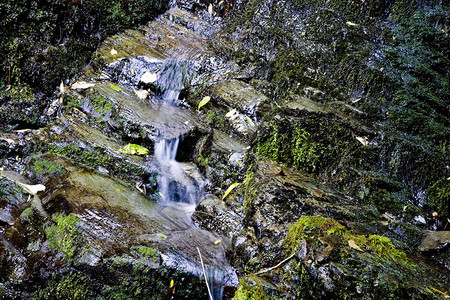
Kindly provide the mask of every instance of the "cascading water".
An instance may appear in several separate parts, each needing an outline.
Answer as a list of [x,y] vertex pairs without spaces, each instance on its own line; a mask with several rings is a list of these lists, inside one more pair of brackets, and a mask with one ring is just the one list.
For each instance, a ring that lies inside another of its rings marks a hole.
[[[161,198],[160,203],[164,205],[178,206],[182,205],[193,206],[189,209],[194,209],[197,202],[200,189],[199,184],[187,175],[184,168],[184,164],[177,161],[176,157],[180,140],[180,137],[169,139],[162,138],[155,143],[154,153],[156,164],[159,169],[158,182],[159,193]],[[167,64],[159,76],[158,83],[162,91],[161,102],[161,106],[178,106],[180,92],[183,87],[183,82],[186,75],[186,67],[176,62],[172,62]]]
[[[184,209],[188,212],[193,212],[199,200],[199,195],[202,188],[203,182],[195,179],[187,174],[186,164],[177,161],[176,159],[178,148],[180,141],[180,137],[168,139],[162,138],[155,142],[154,151],[155,162],[159,172],[158,179],[158,187],[160,198],[160,204]],[[159,75],[158,82],[159,87],[162,91],[161,96],[161,107],[168,106],[178,106],[180,92],[183,88],[183,84],[186,68],[176,62],[170,62]],[[214,266],[206,266],[208,281],[214,299],[222,299],[223,291],[223,285],[225,273],[221,268]]]

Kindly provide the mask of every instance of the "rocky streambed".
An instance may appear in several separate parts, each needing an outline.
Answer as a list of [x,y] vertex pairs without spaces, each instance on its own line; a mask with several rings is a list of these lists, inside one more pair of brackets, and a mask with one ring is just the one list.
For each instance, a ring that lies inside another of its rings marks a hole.
[[[396,17],[399,12],[424,27],[434,19],[440,32],[428,33],[443,45],[448,41],[446,7],[437,5],[403,10],[401,0],[384,9],[385,15],[363,4],[356,12],[334,0],[324,6],[293,2],[241,1],[189,1],[173,6],[150,23],[106,37],[96,49],[93,60],[75,77],[63,79],[57,91],[36,107],[40,122],[22,122],[29,116],[35,117],[35,112],[20,109],[31,105],[33,94],[25,88],[4,87],[2,116],[11,108],[9,123],[0,131],[2,162],[0,185],[0,268],[0,296],[13,299],[79,299],[94,298],[117,299],[207,299],[412,298],[446,298],[449,292],[448,151],[443,140],[449,135],[448,101],[441,96],[448,88],[443,71],[432,65],[433,79],[428,88],[439,82],[440,90],[435,91],[433,104],[423,95],[422,106],[430,105],[432,119],[423,131],[414,128],[419,119],[406,120],[399,112],[397,89],[418,97],[409,82],[399,87],[398,78],[421,77],[403,66],[404,61],[385,57],[397,48],[428,66],[419,49],[439,55],[423,41],[410,42]],[[396,33],[402,41],[389,44],[379,35]],[[450,61],[446,52],[438,57],[447,66]],[[406,107],[418,118],[414,104],[405,103]],[[354,17],[368,15],[357,24]],[[33,129],[23,125],[38,124]]]

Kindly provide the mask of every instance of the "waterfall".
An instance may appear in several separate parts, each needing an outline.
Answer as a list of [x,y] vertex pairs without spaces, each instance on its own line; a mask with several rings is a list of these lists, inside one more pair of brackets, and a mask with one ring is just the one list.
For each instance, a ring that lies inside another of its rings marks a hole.
[[[156,141],[154,147],[154,155],[156,166],[158,169],[158,189],[160,197],[159,203],[165,206],[171,206],[193,212],[200,198],[201,187],[197,180],[187,174],[186,164],[176,160],[178,148],[180,143],[180,137],[168,139],[162,138]],[[178,106],[180,101],[179,98],[180,92],[183,88],[183,81],[187,75],[186,66],[176,62],[168,62],[161,70],[158,80],[158,85],[161,91],[161,108],[163,111],[165,106]],[[214,299],[222,299],[223,291],[223,283],[226,272],[218,266],[214,266],[206,265],[207,280]],[[196,265],[191,271],[201,277],[203,273],[198,273],[201,269],[200,265]]]
[[[159,170],[158,181],[158,186],[160,198],[160,203],[164,205],[180,207],[181,206],[188,206],[192,211],[197,203],[200,188],[195,180],[187,175],[184,167],[186,164],[181,163],[176,160],[180,137],[169,139],[162,138],[155,142],[154,151],[155,162]],[[159,76],[158,83],[162,91],[161,96],[161,110],[166,106],[178,106],[180,92],[183,87],[183,82],[186,75],[186,66],[176,62],[168,62],[164,67]]]

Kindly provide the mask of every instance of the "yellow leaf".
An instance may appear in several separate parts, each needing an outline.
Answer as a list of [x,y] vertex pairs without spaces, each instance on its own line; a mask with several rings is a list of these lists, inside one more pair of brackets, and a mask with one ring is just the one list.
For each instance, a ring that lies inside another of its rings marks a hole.
[[121,91],[122,89],[118,86],[112,83],[110,83],[110,85],[113,89],[117,91]]
[[116,191],[119,192],[120,192],[120,188],[117,188]]
[[156,72],[154,73],[146,72],[142,75],[141,80],[142,82],[148,84],[148,83],[152,83],[157,81],[157,76]]
[[225,192],[222,198],[223,201],[233,189],[239,185],[239,183],[234,183],[232,184],[231,184],[227,190]]
[[354,241],[350,239],[349,241],[348,239],[348,243],[351,248],[361,252],[364,252]]
[[171,289],[174,285],[174,281],[173,278],[170,282],[170,287]]
[[210,100],[211,99],[210,96],[205,96],[200,102],[198,105],[198,110],[200,110],[200,108],[207,104]]
[[124,147],[120,149],[120,151],[126,154],[137,155],[145,155],[149,154],[149,150],[146,148],[136,144],[129,144]]
[[246,119],[249,124],[253,127],[255,127],[255,125],[251,119],[247,116],[246,115]]
[[221,240],[219,240],[221,239],[217,240],[213,243],[216,244],[216,245],[222,242],[221,241]]
[[162,238],[165,239],[169,238],[165,235],[161,233],[158,233],[157,235]]

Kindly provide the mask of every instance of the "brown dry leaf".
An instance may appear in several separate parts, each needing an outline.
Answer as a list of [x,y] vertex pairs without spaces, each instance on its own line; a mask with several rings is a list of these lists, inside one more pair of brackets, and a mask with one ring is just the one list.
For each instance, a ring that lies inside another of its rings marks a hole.
[[350,239],[349,241],[348,239],[348,243],[351,248],[361,252],[365,252],[355,243],[355,241]]

